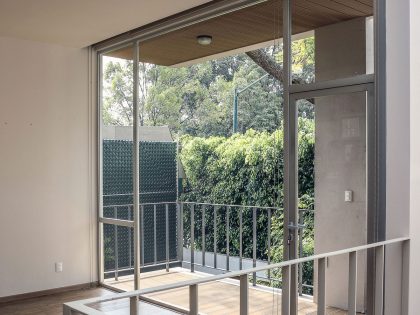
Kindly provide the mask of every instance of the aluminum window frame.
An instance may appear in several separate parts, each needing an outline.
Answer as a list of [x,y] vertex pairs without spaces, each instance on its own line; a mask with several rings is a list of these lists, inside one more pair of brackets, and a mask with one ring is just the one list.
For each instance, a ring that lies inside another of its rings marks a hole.
[[[291,9],[291,0],[283,0],[283,38],[284,48],[283,61],[285,82],[284,83],[284,120],[285,136],[284,141],[285,153],[290,151],[289,131],[292,121],[289,114],[291,100],[303,95],[315,95],[317,91],[330,92],[334,90],[345,89],[351,86],[363,86],[363,84],[373,84],[373,100],[376,120],[374,125],[375,131],[375,161],[374,174],[370,174],[375,182],[373,208],[375,209],[371,224],[373,230],[368,233],[368,242],[382,241],[385,237],[386,225],[386,108],[386,15],[386,0],[375,0],[374,15],[374,53],[375,71],[373,75],[367,75],[304,86],[292,84],[291,71],[291,24],[292,20]],[[135,46],[139,49],[142,41],[168,33],[175,30],[237,10],[260,3],[267,0],[227,0],[212,4],[210,9],[202,8],[167,20],[148,27],[135,30],[97,44],[93,46],[97,60],[97,141],[97,192],[98,255],[98,278],[101,285],[104,281],[103,248],[103,224],[100,220],[103,216],[102,145],[102,130],[103,82],[102,59],[105,54],[124,47]],[[290,178],[290,156],[285,154],[285,205],[289,202],[296,204],[296,179]],[[293,213],[291,217],[285,215],[286,230],[290,221],[297,222],[297,213]],[[290,306],[284,299],[283,307],[291,311]],[[133,97],[138,100],[138,90]],[[296,248],[292,256],[296,256],[298,252]],[[138,59],[138,55],[133,57],[133,62]],[[284,233],[286,242],[289,233]],[[291,295],[295,291],[292,283]],[[291,282],[297,282],[297,276],[292,275],[296,280]],[[288,279],[288,274],[284,274],[285,279]],[[133,74],[135,79],[135,71],[133,66]]]

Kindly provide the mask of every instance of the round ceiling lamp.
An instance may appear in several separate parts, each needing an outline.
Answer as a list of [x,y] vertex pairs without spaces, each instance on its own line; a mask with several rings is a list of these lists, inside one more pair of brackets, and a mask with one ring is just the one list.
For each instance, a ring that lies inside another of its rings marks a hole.
[[197,42],[201,45],[206,46],[211,44],[212,42],[212,36],[206,35],[200,35],[198,36],[197,37]]

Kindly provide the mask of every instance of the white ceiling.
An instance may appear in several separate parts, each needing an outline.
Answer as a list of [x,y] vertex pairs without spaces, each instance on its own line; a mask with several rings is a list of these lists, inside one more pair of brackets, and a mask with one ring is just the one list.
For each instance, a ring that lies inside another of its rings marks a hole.
[[0,36],[11,37],[52,43],[81,48],[160,19],[204,3],[210,0],[0,0]]

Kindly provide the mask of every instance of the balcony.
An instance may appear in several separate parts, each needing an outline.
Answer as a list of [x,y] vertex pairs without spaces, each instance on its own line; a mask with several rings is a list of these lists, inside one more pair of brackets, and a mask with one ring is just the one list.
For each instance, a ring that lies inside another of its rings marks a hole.
[[[140,229],[140,278],[138,290],[135,291],[133,231],[134,226],[132,205],[109,206],[113,211],[103,209],[108,216],[101,219],[104,224],[104,241],[105,264],[103,285],[121,293],[110,297],[70,303],[65,306],[65,311],[75,310],[85,314],[128,314],[129,310],[143,314],[254,314],[293,313],[294,306],[298,315],[327,314],[357,314],[357,301],[358,261],[357,256],[369,251],[375,255],[376,288],[382,292],[385,248],[393,243],[407,250],[408,239],[403,238],[304,257],[302,250],[304,238],[305,218],[314,214],[313,210],[303,209],[299,210],[299,259],[273,263],[273,253],[282,243],[272,224],[277,219],[282,220],[282,210],[274,207],[263,207],[184,202],[146,203],[140,205],[139,225]],[[345,256],[348,261],[348,283],[342,285],[348,285],[348,306],[347,310],[328,306],[326,302],[326,271],[329,257]],[[291,271],[294,267],[298,270],[298,297],[295,304],[291,294]],[[150,244],[144,234],[148,229],[153,230]],[[381,292],[375,297],[376,303],[380,304],[383,297]],[[313,276],[315,271],[317,279],[314,298]]]

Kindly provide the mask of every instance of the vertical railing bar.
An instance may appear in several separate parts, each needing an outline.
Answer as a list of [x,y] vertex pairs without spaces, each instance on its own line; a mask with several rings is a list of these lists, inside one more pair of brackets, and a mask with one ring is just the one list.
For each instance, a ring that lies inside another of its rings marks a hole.
[[229,220],[230,212],[230,208],[228,205],[226,208],[226,270],[229,271],[230,267],[230,236],[229,238],[230,230],[230,224]]
[[248,315],[249,311],[249,289],[248,274],[245,274],[240,276],[240,315]]
[[153,207],[154,225],[154,239],[153,244],[154,242],[154,263],[156,266],[157,262],[157,221],[157,213],[156,204],[154,204]]
[[[256,219],[257,213],[257,209],[254,207],[252,210],[253,232],[253,267],[256,267],[256,261],[257,243],[257,217]],[[256,286],[256,272],[253,272],[253,286]]]
[[63,305],[63,315],[73,315],[74,313],[72,309],[68,306],[64,304]]
[[325,315],[326,313],[326,258],[322,258],[318,259],[318,284],[317,303],[317,315]]
[[241,207],[239,207],[239,269],[242,270],[243,268],[243,249],[242,245],[243,241],[243,214],[242,212],[243,208]]
[[189,286],[189,315],[198,315],[198,285],[196,284]]
[[138,302],[138,297],[136,296],[132,296],[134,297],[130,297],[130,315],[138,315],[138,309],[139,311]]
[[348,315],[356,315],[356,310],[357,288],[357,252],[352,252],[350,253],[349,254],[349,262],[348,295]]
[[282,298],[281,311],[281,315],[290,315],[290,285],[291,269],[291,265],[290,267],[289,265],[282,268]]
[[140,210],[140,224],[141,232],[140,230],[141,238],[141,265],[144,266],[144,243],[145,245],[144,236],[144,207],[145,206],[141,205]]
[[169,272],[169,206],[166,202],[165,207],[165,227],[165,236],[166,240],[165,244],[166,254],[166,271]]
[[178,237],[177,247],[178,251],[178,255],[177,260],[182,262],[183,260],[183,242],[184,238],[183,227],[183,203],[181,202],[177,202],[177,213],[178,227],[177,231]]
[[218,207],[216,206],[213,207],[214,213],[214,219],[213,236],[213,243],[214,261],[214,269],[217,269],[217,213]]
[[[132,251],[132,228],[128,228],[129,233],[128,234],[129,252],[128,250],[129,260],[129,267],[131,270],[132,264],[132,254],[131,249]],[[131,211],[131,206],[128,206],[128,219],[131,220],[132,220]],[[140,238],[143,239],[143,238],[144,237]],[[143,255],[140,256],[143,257]]]
[[402,242],[402,248],[402,278],[401,301],[402,305],[401,310],[401,315],[408,315],[409,313],[409,301],[410,271],[410,242],[411,241],[407,240]]
[[[298,267],[299,279],[298,283],[299,287],[299,296],[302,296],[303,294],[303,264],[301,263],[299,263]],[[299,257],[300,259],[303,255],[303,230],[301,229],[298,230],[299,244]],[[304,223],[303,219],[303,215],[302,211],[300,211],[298,212],[299,220],[298,218],[300,226],[301,225]]]
[[202,266],[205,266],[205,212],[206,206],[204,205],[202,205]]
[[384,289],[384,245],[374,248],[375,256],[375,308],[374,315],[383,315]]
[[[268,209],[267,215],[268,217],[268,224],[267,231],[268,235],[267,240],[267,262],[269,266],[271,263],[271,218],[272,216],[271,209]],[[268,278],[270,281],[271,277],[271,269],[269,269],[268,272]]]
[[190,247],[191,255],[190,259],[191,261],[190,266],[191,272],[194,272],[194,254],[195,256],[194,249],[194,241],[195,243],[194,236],[194,218],[195,214],[194,211],[195,206],[193,203],[190,208],[190,231],[191,235],[190,236],[191,242]]
[[[119,261],[118,242],[118,226],[116,225],[114,225],[114,257],[114,265],[115,271],[114,269],[115,274],[114,276],[116,281],[118,281],[118,277]],[[117,219],[118,219],[117,215],[118,209],[117,211],[117,207],[114,207],[114,218]]]

